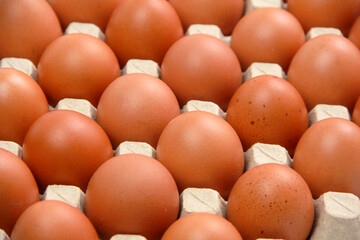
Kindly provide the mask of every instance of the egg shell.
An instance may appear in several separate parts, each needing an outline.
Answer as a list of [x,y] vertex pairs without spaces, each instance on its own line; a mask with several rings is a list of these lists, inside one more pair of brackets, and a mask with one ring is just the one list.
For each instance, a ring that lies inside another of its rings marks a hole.
[[225,240],[229,239],[236,240],[242,240],[241,236],[234,226],[224,218],[214,214],[206,213],[192,213],[181,218],[172,224],[167,230],[164,234],[161,240],[189,240],[193,239],[210,240]]
[[21,145],[22,145],[26,133],[33,122],[41,116],[49,111],[47,101],[44,93],[34,80],[29,76],[19,70],[7,68],[0,68],[0,139],[3,140],[13,141]]
[[167,50],[172,44],[183,36],[183,29],[179,18],[175,11],[168,1],[164,0],[133,0],[131,1],[122,1],[113,12],[109,21],[105,34],[106,43],[111,47],[116,54],[122,67],[130,59],[142,59],[153,60],[160,65]]
[[90,181],[86,193],[85,208],[86,206],[86,213],[104,239],[108,239],[115,234],[138,234],[144,236],[150,240],[155,239],[159,239],[168,226],[176,220],[179,210],[179,194],[174,179],[165,167],[153,158],[138,154],[125,154],[113,158],[107,161],[95,172]]
[[226,120],[235,130],[239,136],[245,150],[249,149],[252,145],[258,142],[272,144],[277,144],[287,149],[292,156],[299,139],[308,126],[308,117],[306,107],[302,98],[298,92],[290,83],[283,79],[275,76],[267,75],[263,75],[251,79],[247,81],[239,87],[233,96],[229,104],[227,111]]
[[349,40],[342,36],[331,34],[325,34],[312,39],[306,42],[295,55],[290,65],[288,73],[288,81],[297,89],[304,99],[309,111],[318,104],[322,104],[343,105],[352,111],[355,103],[360,94],[360,75],[357,73],[360,68],[360,52],[356,46]]
[[360,12],[360,0],[349,0],[345,1],[331,0],[288,0],[288,11],[296,17],[302,25],[306,33],[309,31],[311,27],[332,27],[340,29],[345,36],[347,36],[352,25],[356,18]]
[[39,185],[40,191],[43,192],[48,185],[55,184],[74,185],[79,187],[85,192],[89,180],[97,168],[104,162],[113,156],[113,150],[109,139],[103,129],[94,121],[88,117],[74,111],[68,110],[56,110],[43,115],[33,124],[26,135],[23,146],[23,159],[32,171]]
[[348,120],[340,118],[329,118],[320,121],[312,125],[302,136],[296,148],[293,160],[293,167],[306,181],[310,188],[314,198],[318,198],[322,194],[329,191],[344,192],[352,193],[359,197],[360,195],[360,180],[358,176],[360,169],[360,128],[355,124]]
[[3,149],[0,149],[0,224],[0,229],[3,229],[9,236],[18,218],[27,207],[36,202],[39,201],[39,191],[33,175],[30,170],[20,158],[9,152]]
[[97,114],[97,121],[107,133],[111,141],[114,148],[124,141],[137,141],[149,143],[152,147],[156,148],[159,136],[166,125],[174,118],[180,114],[180,107],[174,94],[168,86],[159,79],[144,73],[134,73],[125,75],[118,78],[104,91],[99,102]]
[[84,0],[79,0],[75,1],[69,0],[47,0],[56,13],[59,19],[64,30],[73,22],[92,23],[96,25],[103,31],[105,31],[107,23],[113,11],[122,0],[105,0],[107,1],[99,0],[90,0],[92,1]]
[[242,67],[246,69],[254,62],[278,63],[286,72],[293,56],[305,41],[305,34],[300,24],[295,17],[285,10],[282,9],[269,7],[270,8],[260,8],[252,11],[240,20],[235,27],[233,32],[230,45],[236,54]]
[[54,40],[62,35],[61,27],[58,19],[55,13],[46,0],[30,0],[26,1],[22,0],[3,0],[0,4],[0,59],[6,57],[12,57],[25,58],[30,60],[37,66],[40,57],[46,46]]
[[244,173],[238,180],[231,191],[228,202],[227,215],[229,220],[238,230],[244,239],[269,238],[280,238],[292,240],[297,239],[306,239],[310,232],[312,227],[314,216],[314,210],[313,201],[310,190],[303,178],[293,170],[287,166],[279,164],[270,163],[257,166]]
[[81,239],[98,240],[99,238],[95,229],[89,220],[79,209],[62,202],[54,200],[45,200],[34,204],[27,208],[18,219],[11,234],[11,240],[20,240],[24,239],[31,240],[44,240],[48,239],[59,240],[67,239],[72,240]]
[[169,1],[175,9],[181,20],[185,31],[188,30],[189,26],[193,24],[210,24],[219,26],[219,27],[224,35],[230,35],[235,25],[239,20],[243,14],[244,4],[244,0],[230,0],[226,1],[206,0],[171,0]]
[[96,107],[101,95],[108,85],[120,75],[120,67],[113,51],[101,40],[86,34],[78,33],[65,35],[57,39],[48,46],[42,55],[39,63],[37,76],[39,84],[45,93],[49,101],[50,105],[55,106],[62,98],[74,98],[85,99],[89,101]]
[[161,135],[157,147],[157,160],[163,164],[170,172],[173,176],[178,186],[180,192],[189,187],[206,188],[210,188],[219,192],[224,199],[228,199],[227,198],[233,185],[242,173],[244,166],[244,159],[242,145],[236,133],[225,120],[211,113],[199,111],[195,111],[182,114],[174,119],[166,126]]
[[349,40],[351,40],[360,50],[360,16],[359,16],[354,23],[351,28],[351,30],[349,34]]
[[219,105],[225,111],[229,101],[234,92],[241,84],[242,78],[241,67],[233,51],[222,41],[214,37],[203,34],[196,34],[184,37],[171,46],[164,58],[161,68],[161,78],[172,90],[175,94],[181,106],[185,105],[190,100],[194,100],[211,101]]
[[359,127],[360,125],[360,95],[359,98],[358,98],[353,111],[352,116],[352,121],[358,125]]

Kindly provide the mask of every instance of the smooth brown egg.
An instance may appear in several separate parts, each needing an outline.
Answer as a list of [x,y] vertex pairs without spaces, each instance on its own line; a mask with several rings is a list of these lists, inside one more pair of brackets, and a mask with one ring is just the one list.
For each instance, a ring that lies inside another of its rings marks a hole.
[[108,239],[115,234],[138,234],[144,236],[149,240],[159,239],[168,227],[177,219],[179,208],[179,194],[174,179],[164,166],[156,160],[147,156],[138,154],[125,154],[113,158],[104,163],[94,174],[91,179],[86,194],[85,206],[87,215],[104,239]]
[[360,76],[359,72],[360,66],[360,51],[352,42],[344,37],[333,34],[325,34],[312,39],[301,47],[294,57],[289,68],[288,75],[288,80],[301,94],[306,104],[309,111],[318,104],[323,104],[342,105],[347,107],[351,112],[356,101],[360,94]]
[[185,31],[186,31],[191,24],[211,24],[219,26],[222,31],[223,35],[230,35],[235,25],[239,20],[243,14],[244,4],[244,0],[229,0],[225,1],[211,0],[168,0],[175,9],[181,20]]
[[254,62],[278,63],[286,72],[292,58],[296,52],[305,42],[305,35],[301,25],[295,17],[285,10],[277,8],[261,8],[252,11],[244,16],[236,25],[233,32],[231,42],[231,47],[234,51],[239,59],[241,66],[246,69]]
[[97,122],[101,125],[108,135],[113,145],[114,149],[123,141],[139,141],[146,142],[156,148],[159,136],[166,125],[174,118],[180,114],[180,107],[174,94],[168,86],[159,79],[143,73],[127,74],[117,79],[106,89],[101,97],[98,107],[97,116]]
[[320,195],[329,191],[342,192],[350,192],[360,197],[360,180],[359,176],[360,168],[360,128],[351,121],[339,118],[331,118],[317,122],[308,129],[301,138],[295,151],[294,158],[293,167],[305,180],[309,186],[314,198],[318,198]]
[[305,33],[309,31],[311,27],[330,27],[337,28],[341,30],[343,34],[347,36],[352,25],[356,18],[360,13],[360,0],[347,0],[343,1],[335,0],[288,0],[288,11],[296,17],[300,22],[305,30]]
[[55,106],[57,102],[64,98],[74,98],[85,99],[91,102],[96,107],[100,97],[107,86],[120,75],[120,67],[115,55],[110,48],[101,40],[89,35],[80,33],[65,35],[51,43],[46,49],[41,57],[38,67],[38,71],[37,76],[39,84],[44,91],[49,101],[50,105]]
[[0,59],[6,57],[17,57],[30,59],[37,66],[40,57],[46,46],[54,40],[62,35],[61,27],[58,18],[46,0],[2,0],[0,3]]
[[241,84],[242,80],[242,74],[239,62],[233,51],[222,41],[214,37],[203,34],[195,34],[183,38],[178,41],[169,49],[164,58],[161,68],[161,78],[173,91],[177,97],[181,106],[185,105],[189,100],[198,100],[211,101],[219,105],[225,111],[232,95]]
[[81,239],[94,240],[98,240],[99,238],[94,227],[86,216],[78,209],[63,202],[52,200],[45,200],[32,205],[24,211],[17,221],[11,234],[11,240],[50,240],[48,239],[56,240],[77,240]]
[[354,23],[351,28],[348,39],[351,40],[360,50],[360,16],[359,16]]
[[122,0],[85,0],[79,0],[75,1],[69,0],[48,0],[51,6],[54,10],[59,18],[64,31],[71,22],[75,22],[92,23],[96,25],[103,31],[105,31],[107,23],[113,11],[116,7]]
[[218,191],[226,200],[233,185],[243,172],[244,164],[244,159],[242,145],[236,133],[228,123],[221,118],[211,113],[198,111],[184,113],[177,117],[168,124],[163,131],[160,137],[157,148],[157,158],[170,172],[174,178],[178,186],[180,192],[189,187],[210,188]]
[[31,126],[25,137],[22,154],[25,162],[33,172],[42,193],[48,185],[54,184],[73,185],[80,187],[84,192],[92,175],[101,164],[113,156],[113,150],[109,139],[103,129],[94,121],[88,117],[78,112],[67,110],[56,110],[43,115]]
[[352,115],[352,121],[358,125],[359,127],[360,125],[360,95],[355,105]]
[[265,164],[252,168],[241,176],[234,186],[229,197],[227,209],[227,215],[230,222],[237,228],[241,235],[245,240],[249,239],[266,238],[294,240],[302,240],[306,239],[310,232],[312,227],[314,216],[314,210],[313,201],[310,190],[303,178],[297,173],[289,167],[279,164]]
[[144,59],[153,60],[160,65],[164,56],[171,45],[183,36],[183,29],[179,18],[176,12],[167,0],[132,0],[130,1],[122,1],[114,11],[107,26],[106,33],[106,43],[113,49],[117,56],[121,65],[124,66],[129,59]]
[[33,122],[38,118],[49,111],[48,103],[46,99],[45,95],[34,79],[22,72],[14,69],[6,68],[1,68],[0,71],[0,140],[14,141],[20,145],[22,145],[26,133]]
[[23,211],[32,204],[39,201],[39,193],[37,185],[33,176],[30,170],[22,160],[12,153],[2,149],[0,149],[0,218],[0,229],[3,229],[9,236],[16,221]]
[[161,239],[162,240],[191,240],[195,239],[200,240],[242,240],[241,236],[235,227],[229,222],[224,218],[214,214],[206,213],[193,213],[182,217],[171,225],[166,231]]
[[275,76],[267,75],[263,75],[251,79],[247,81],[236,91],[231,100],[228,107],[226,119],[235,130],[239,136],[245,151],[257,142],[273,144],[278,144],[286,148],[292,156],[296,145],[301,136],[308,126],[308,117],[306,107],[302,98],[295,88],[285,80]]

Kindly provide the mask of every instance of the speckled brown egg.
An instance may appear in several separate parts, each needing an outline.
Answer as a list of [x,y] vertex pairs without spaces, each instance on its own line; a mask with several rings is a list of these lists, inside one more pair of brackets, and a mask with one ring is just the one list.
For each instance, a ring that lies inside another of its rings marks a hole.
[[266,238],[294,240],[302,240],[306,239],[310,232],[312,227],[314,216],[314,209],[312,196],[309,188],[303,178],[293,170],[287,166],[279,164],[264,164],[251,169],[241,176],[234,186],[229,196],[227,212],[228,218],[238,230],[245,240],[249,239]]
[[245,150],[249,148],[257,142],[273,144],[278,144],[284,147],[292,154],[299,139],[308,126],[308,117],[306,107],[302,98],[296,89],[284,79],[275,76],[267,75],[262,75],[249,80],[240,86],[233,96],[228,107],[226,119],[238,134]]

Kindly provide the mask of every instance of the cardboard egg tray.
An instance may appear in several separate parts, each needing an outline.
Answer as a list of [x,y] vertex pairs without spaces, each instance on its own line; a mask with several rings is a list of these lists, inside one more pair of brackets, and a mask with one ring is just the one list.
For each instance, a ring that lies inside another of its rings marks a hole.
[[[315,211],[315,218],[312,232],[308,239],[312,240],[329,239],[360,239],[360,201],[358,197],[349,193],[327,192],[314,201]],[[198,212],[205,212],[219,215],[226,218],[227,203],[216,190],[205,188],[187,188],[180,195],[180,210],[179,217]],[[292,167],[292,160],[286,149],[278,145],[256,143],[244,153],[245,165],[245,171],[262,164],[269,163],[277,163]],[[41,200],[57,200],[65,202],[85,212],[85,194],[77,186],[57,185],[49,185],[40,197]],[[310,126],[320,120],[332,117],[338,117],[350,120],[350,114],[347,108],[342,106],[319,104],[308,113]],[[97,110],[88,100],[65,98],[54,107],[49,106],[50,110],[66,109],[79,112],[91,118],[96,121]],[[130,59],[121,71],[122,75],[133,73],[144,73],[160,78],[160,68],[156,62],[149,60]],[[271,63],[253,63],[243,74],[243,82],[254,77],[267,74],[276,76],[286,79],[286,76],[280,65]],[[126,141],[120,144],[114,152],[115,156],[124,154],[133,153],[143,154],[156,159],[156,150],[147,143]],[[181,108],[181,113],[192,111],[206,111],[214,114],[222,118],[226,118],[226,113],[216,103],[196,100],[191,100]],[[30,60],[18,58],[5,58],[0,61],[0,67],[14,68],[24,72],[30,76],[36,81],[36,68]],[[198,34],[207,34],[219,38],[229,45],[232,36],[224,36],[218,26],[196,24],[189,27],[185,35]],[[104,41],[104,34],[96,25],[84,23],[71,23],[63,34],[82,33],[90,34]],[[263,7],[272,7],[287,8],[281,0],[246,0],[245,14],[255,9]],[[337,34],[342,35],[340,30],[332,28],[312,28],[306,35],[307,40],[322,34]],[[6,141],[0,141],[0,147],[9,151],[21,158],[22,149],[17,143]],[[119,234],[113,236],[110,240],[146,240],[144,236]],[[9,239],[5,232],[0,229],[0,240],[5,240]]]

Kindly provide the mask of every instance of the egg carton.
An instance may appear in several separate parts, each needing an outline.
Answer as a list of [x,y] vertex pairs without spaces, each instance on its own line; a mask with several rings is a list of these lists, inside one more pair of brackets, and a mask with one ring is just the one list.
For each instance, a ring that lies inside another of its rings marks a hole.
[[96,24],[88,23],[73,22],[69,24],[64,33],[64,34],[68,34],[81,33],[90,35],[95,37],[103,41],[105,41],[105,35],[98,26],[94,25]]
[[20,158],[22,158],[22,147],[18,144],[14,142],[10,141],[0,141],[0,148],[4,149],[12,153]]
[[109,239],[112,240],[146,240],[146,238],[140,235],[136,235],[124,234],[118,234],[113,236]]
[[31,77],[36,81],[37,81],[37,69],[33,63],[28,59],[22,58],[9,57],[1,59],[0,64],[0,68],[12,68],[23,72]]
[[5,230],[4,232],[1,228],[0,231],[0,240],[10,240],[10,239],[6,233],[5,234]]
[[149,157],[156,158],[156,151],[150,144],[143,142],[136,142],[130,141],[126,141],[121,143],[120,143],[116,150],[115,151],[114,155],[116,156],[126,154],[136,153],[137,154],[142,154]]
[[283,9],[287,7],[286,6],[282,0],[248,0],[246,1],[245,2],[245,15],[254,10],[260,8],[268,7],[283,8]]
[[67,185],[48,185],[43,195],[39,196],[41,200],[56,200],[64,202],[76,208],[77,208],[83,212],[85,212],[85,195],[84,193],[79,187]]
[[343,36],[342,32],[338,29],[337,28],[323,27],[314,27],[310,29],[306,35],[306,40],[310,40],[311,39],[324,34],[334,34],[338,35]]
[[254,167],[264,164],[271,163],[275,163],[282,164],[287,166],[292,167],[293,161],[289,154],[287,150],[279,145],[259,143],[257,143],[253,145],[244,153],[245,167],[245,171],[247,171]]
[[193,213],[203,212],[208,213],[215,214],[226,218],[227,203],[221,196],[218,192],[212,189],[206,188],[186,188],[180,195],[180,217]]
[[312,125],[317,122],[328,118],[335,117],[351,120],[351,118],[350,114],[348,110],[345,106],[337,105],[322,104],[318,104],[310,111],[308,115],[309,117],[309,124]]

